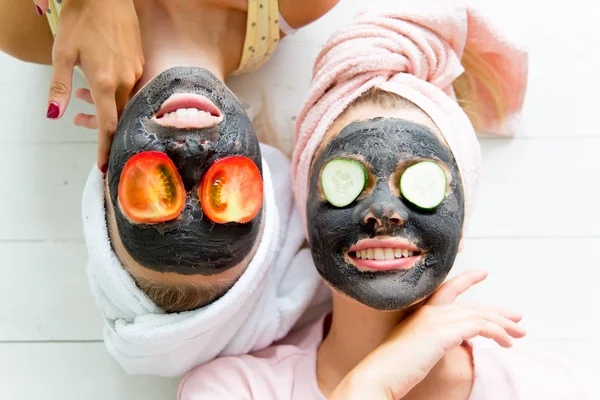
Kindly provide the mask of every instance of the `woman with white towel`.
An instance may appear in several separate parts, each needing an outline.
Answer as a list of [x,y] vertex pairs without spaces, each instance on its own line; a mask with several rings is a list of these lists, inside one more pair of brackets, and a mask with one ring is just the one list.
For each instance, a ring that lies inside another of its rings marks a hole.
[[[106,321],[104,338],[109,351],[129,374],[178,375],[219,355],[242,354],[264,347],[285,336],[312,303],[320,282],[307,250],[299,251],[303,242],[300,220],[292,205],[288,159],[280,152],[267,146],[260,146],[251,123],[239,101],[223,82],[228,76],[258,67],[271,56],[286,25],[279,15],[279,7],[296,28],[318,18],[338,1],[292,1],[260,0],[230,2],[141,0],[133,2],[145,61],[144,69],[123,111],[114,138],[108,164],[91,170],[83,195],[83,225],[89,257],[88,274],[92,289]],[[0,1],[0,48],[27,61],[50,62],[52,34],[45,17],[37,17],[30,1]],[[59,44],[88,32],[114,32],[104,25],[116,22],[92,19],[74,31],[61,27],[63,12],[67,22],[88,15],[98,3],[51,0],[46,14]],[[80,90],[77,96],[93,104],[99,99],[93,90]],[[77,116],[79,123],[92,128],[98,127],[94,116]],[[66,103],[51,106],[49,118],[60,117]],[[80,44],[88,51],[111,44],[107,41]],[[80,64],[89,81],[95,82],[96,76],[88,76],[85,63]],[[90,62],[103,62],[98,54],[90,54]],[[66,65],[54,65],[55,72]],[[59,58],[67,53],[55,53]]]

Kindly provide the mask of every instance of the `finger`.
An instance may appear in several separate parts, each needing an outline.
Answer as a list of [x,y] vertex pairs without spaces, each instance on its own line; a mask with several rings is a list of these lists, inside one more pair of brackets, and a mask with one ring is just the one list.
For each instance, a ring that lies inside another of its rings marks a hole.
[[48,0],[34,0],[35,10],[36,8],[36,13],[40,16],[44,15],[44,13],[46,13],[48,9]]
[[76,90],[75,95],[78,99],[82,100],[94,106],[94,102],[90,90],[86,88],[80,88]]
[[493,312],[503,316],[504,317],[509,319],[514,322],[520,322],[523,318],[522,314],[512,310],[502,307],[478,303],[457,303],[446,306],[447,308],[452,309],[456,308],[459,309],[470,309],[485,312]]
[[481,321],[471,321],[465,325],[465,328],[462,333],[463,340],[469,340],[474,338],[480,336],[496,341],[500,346],[508,348],[513,346],[513,340],[503,328],[491,322],[479,320]]
[[[114,90],[111,95],[106,91],[106,87],[104,90],[96,91],[92,86],[92,93],[94,97],[94,101],[96,108],[96,112],[98,123],[98,156],[97,154],[98,165],[101,170],[105,169],[108,163],[110,149],[114,135],[116,131],[118,117],[114,96]],[[99,92],[99,96],[95,94]]]
[[430,297],[426,304],[436,306],[449,304],[455,301],[458,296],[474,285],[484,280],[487,276],[487,271],[475,270],[476,271],[471,271],[461,274],[445,283]]
[[493,310],[493,306],[488,308],[472,308],[444,309],[444,318],[439,320],[439,324],[452,324],[470,321],[488,321],[494,323],[504,329],[511,336],[517,338],[523,338],[526,334],[526,330],[515,322]]
[[71,93],[73,68],[77,60],[77,56],[75,51],[69,49],[64,46],[55,46],[53,47],[52,62],[53,69],[48,98],[47,118],[52,119],[58,119],[63,115],[68,105]]
[[504,329],[507,334],[514,338],[523,338],[526,334],[526,330],[522,327],[516,323],[498,314],[492,312],[484,315],[483,314],[482,318],[499,326]]
[[97,130],[98,128],[98,124],[96,116],[94,115],[79,113],[74,117],[73,122],[76,126],[78,126],[90,129]]
[[127,103],[130,94],[135,82],[133,77],[130,81],[120,85],[115,94],[115,98],[117,113],[118,116],[120,116]]

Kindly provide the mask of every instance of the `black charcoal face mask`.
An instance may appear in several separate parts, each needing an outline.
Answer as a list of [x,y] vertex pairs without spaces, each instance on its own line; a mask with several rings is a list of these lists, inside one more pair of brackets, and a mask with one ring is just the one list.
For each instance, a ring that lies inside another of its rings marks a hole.
[[[239,155],[249,158],[262,170],[259,143],[252,125],[241,104],[224,84],[210,72],[201,68],[182,67],[167,70],[148,83],[128,104],[122,115],[111,149],[108,176],[108,185],[119,233],[124,246],[131,256],[143,266],[161,272],[208,275],[220,273],[237,265],[249,254],[258,237],[262,211],[249,223],[215,224],[204,215],[196,190],[204,174],[215,161],[231,155]],[[186,204],[179,217],[171,221],[154,224],[133,224],[123,213],[118,205],[118,190],[121,173],[128,160],[137,153],[155,150],[164,153],[173,161],[183,181],[186,192]],[[157,123],[156,117],[164,102],[175,94],[194,94],[203,96],[210,100],[223,118],[214,126],[194,129],[166,126]]]
[[[314,260],[321,275],[334,289],[372,308],[383,310],[397,310],[404,309],[434,292],[446,277],[454,262],[461,237],[464,217],[464,193],[457,165],[449,148],[426,127],[403,119],[379,118],[350,124],[335,137],[315,160],[311,173],[307,209],[309,239]],[[434,210],[422,210],[403,198],[399,190],[393,190],[403,169],[421,160],[432,160],[443,166],[448,173],[450,184],[445,198]],[[323,197],[320,174],[327,162],[338,158],[360,160],[366,166],[372,185],[355,201],[344,207],[335,207]],[[402,240],[409,242],[419,249],[415,254],[416,260],[410,268],[385,270],[359,269],[353,260],[358,256],[349,250],[360,241],[368,238]]]

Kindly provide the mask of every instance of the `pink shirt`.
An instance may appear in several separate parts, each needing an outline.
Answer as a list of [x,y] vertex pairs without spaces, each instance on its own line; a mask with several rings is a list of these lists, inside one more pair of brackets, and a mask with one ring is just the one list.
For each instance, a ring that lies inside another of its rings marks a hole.
[[[325,396],[320,392],[316,377],[316,363],[317,349],[323,339],[323,317],[317,321],[290,335],[270,347],[250,355],[219,358],[194,369],[184,379],[180,385],[178,400],[326,400]],[[599,382],[583,375],[583,371],[574,369],[553,359],[516,350],[507,350],[500,348],[488,348],[473,345],[474,383],[469,400],[600,400],[600,389],[595,385]]]

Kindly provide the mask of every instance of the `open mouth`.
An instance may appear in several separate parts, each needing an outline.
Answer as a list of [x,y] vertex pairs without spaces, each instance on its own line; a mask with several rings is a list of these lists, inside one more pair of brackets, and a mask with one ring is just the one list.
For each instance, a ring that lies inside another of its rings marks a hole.
[[214,126],[220,123],[223,119],[222,113],[209,99],[204,96],[193,93],[175,93],[166,100],[156,114],[153,119],[159,124],[166,127],[172,127],[182,129],[191,129],[206,128]]
[[350,259],[351,263],[361,270],[371,271],[402,270],[411,269],[423,253],[419,248],[402,239],[394,238],[388,239],[363,239],[350,248],[347,254]]

